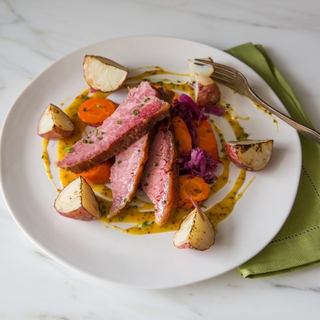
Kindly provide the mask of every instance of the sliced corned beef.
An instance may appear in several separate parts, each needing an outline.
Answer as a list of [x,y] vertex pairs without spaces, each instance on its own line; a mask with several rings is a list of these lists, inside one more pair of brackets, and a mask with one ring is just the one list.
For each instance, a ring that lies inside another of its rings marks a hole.
[[179,182],[177,157],[177,153],[175,145],[175,141],[170,118],[166,118],[157,125],[155,136],[151,146],[148,159],[144,169],[143,176],[141,180],[142,188],[155,206],[155,222],[162,227],[168,220],[176,208],[178,195]]
[[110,178],[113,198],[111,207],[106,218],[110,218],[118,214],[121,209],[124,208],[127,203],[131,201],[135,194],[139,184],[143,172],[143,168],[148,156],[149,138],[149,134],[147,134],[135,142],[127,149],[121,152],[116,156],[114,165],[111,168]]
[[96,129],[90,134],[73,145],[72,152],[67,153],[64,159],[57,162],[57,166],[75,173],[79,173],[97,165],[116,155],[120,152],[126,149],[135,141],[147,133],[154,125],[157,122],[168,116],[170,105],[156,97],[156,91],[152,88],[148,82],[143,82],[137,87],[129,90],[127,99],[122,103],[118,107],[114,113],[104,121],[102,125]]

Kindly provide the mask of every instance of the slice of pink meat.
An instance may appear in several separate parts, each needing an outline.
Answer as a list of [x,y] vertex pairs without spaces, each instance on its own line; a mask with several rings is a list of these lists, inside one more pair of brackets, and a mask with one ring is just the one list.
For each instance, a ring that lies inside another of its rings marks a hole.
[[142,188],[155,206],[155,222],[162,227],[168,220],[177,207],[179,182],[177,155],[174,136],[171,123],[171,119],[167,118],[157,125],[155,136],[151,146],[147,162],[145,166],[143,176],[141,180]]
[[127,149],[123,151],[116,156],[114,165],[111,168],[110,178],[113,198],[111,207],[106,218],[110,218],[118,214],[121,209],[124,208],[127,203],[131,201],[135,194],[139,184],[143,171],[144,165],[148,157],[149,138],[149,134],[147,134],[135,142]]

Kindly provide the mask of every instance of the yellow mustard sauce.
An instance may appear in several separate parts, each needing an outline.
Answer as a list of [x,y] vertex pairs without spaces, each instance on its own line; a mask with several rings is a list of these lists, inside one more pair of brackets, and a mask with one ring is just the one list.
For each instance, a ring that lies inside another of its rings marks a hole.
[[62,191],[56,186],[56,185],[53,180],[52,172],[50,167],[51,163],[47,149],[48,148],[49,140],[47,139],[43,139],[42,148],[42,158],[45,168],[46,173],[49,179],[56,190],[58,192]]
[[[106,185],[91,185],[98,199],[102,216],[100,220],[108,226],[118,229],[130,234],[140,235],[178,230],[181,223],[184,218],[190,211],[185,209],[178,208],[172,215],[166,225],[161,227],[154,223],[154,205],[136,197],[117,215],[108,220],[106,217],[112,202],[112,190]],[[66,153],[71,150],[74,143],[81,139],[82,136],[87,134],[86,129],[87,125],[82,122],[78,116],[78,111],[84,101],[91,98],[100,97],[108,97],[109,94],[98,92],[90,93],[89,88],[77,96],[73,102],[64,110],[74,124],[75,128],[74,134],[62,140],[58,141],[58,160],[63,159]],[[210,208],[203,208],[215,226],[230,215],[233,210],[236,203],[252,181],[251,180],[241,193],[239,192],[245,180],[246,174],[246,170],[239,170],[239,174],[231,190],[223,199]],[[163,85],[172,90],[188,93],[192,98],[194,91],[187,82],[175,81],[167,79],[162,79],[158,81],[153,81],[148,78],[157,75],[171,75],[188,77],[188,74],[179,74],[167,71],[159,67],[153,67],[152,70],[142,72],[135,76],[128,77],[123,87],[132,87],[145,80]],[[230,183],[229,170],[230,160],[224,148],[226,142],[220,129],[214,121],[210,120],[212,125],[217,133],[222,147],[220,151],[220,155],[219,159],[223,168],[222,172],[210,189],[210,197],[219,191],[228,183]],[[225,113],[223,117],[229,124],[238,140],[245,140],[248,136],[237,120],[238,117],[230,105],[225,106],[221,105],[225,109]],[[59,168],[59,179],[63,187],[67,185],[76,178],[75,174]],[[44,141],[42,154],[48,178],[52,180],[50,168],[50,162],[47,150],[48,141]]]
[[251,101],[256,107],[259,110],[265,114],[272,118],[273,122],[276,126],[278,132],[278,121],[273,114],[269,111],[265,109],[258,104],[253,101]]

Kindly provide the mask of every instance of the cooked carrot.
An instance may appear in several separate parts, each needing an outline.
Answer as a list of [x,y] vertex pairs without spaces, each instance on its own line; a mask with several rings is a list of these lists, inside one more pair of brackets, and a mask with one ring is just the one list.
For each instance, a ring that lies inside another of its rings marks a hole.
[[80,107],[78,111],[78,115],[81,120],[86,123],[90,124],[94,126],[100,126],[104,120],[108,117],[114,112],[116,108],[116,104],[112,101],[108,99],[102,98],[91,98],[93,99],[86,100]]
[[82,176],[88,183],[97,184],[104,184],[109,182],[110,180],[110,169],[112,165],[110,162],[106,161],[99,165],[90,169],[79,174],[76,175],[78,176]]
[[178,203],[178,207],[187,209],[191,209],[193,206],[192,202],[190,196],[194,202],[200,202],[206,200],[208,197],[210,192],[210,188],[203,178],[197,176],[190,178],[190,175],[181,175],[180,178],[179,199]]
[[216,138],[212,126],[208,120],[201,120],[199,126],[198,125],[198,121],[194,121],[194,123],[198,133],[198,142],[197,146],[201,148],[211,154],[212,157],[216,159],[219,157],[218,148]]
[[184,154],[188,152],[188,151],[192,149],[192,140],[189,131],[185,122],[181,117],[177,116],[174,116],[172,120],[175,135],[175,139],[179,154]]

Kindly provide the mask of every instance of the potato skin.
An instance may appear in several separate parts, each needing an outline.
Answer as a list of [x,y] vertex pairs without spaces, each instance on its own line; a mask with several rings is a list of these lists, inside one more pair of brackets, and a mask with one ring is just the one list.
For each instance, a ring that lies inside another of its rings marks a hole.
[[196,75],[196,101],[200,108],[201,107],[205,107],[206,105],[210,105],[215,104],[219,102],[221,94],[220,90],[218,86],[211,78],[200,75]]
[[50,104],[46,109],[42,115],[39,120],[37,131],[38,135],[43,138],[51,140],[59,140],[69,136],[74,132],[74,126],[68,115],[62,110],[58,107],[52,104]]
[[120,88],[126,79],[130,71],[125,67],[114,61],[105,57],[94,55],[86,55],[83,62],[83,70],[84,78],[89,86],[94,90],[105,92],[111,92],[115,91]]
[[182,222],[179,229],[175,234],[173,243],[176,248],[180,249],[192,249],[202,251],[209,249],[215,242],[215,229],[213,224],[206,214],[198,208],[193,209]]
[[90,214],[85,208],[81,207],[80,207],[77,209],[69,212],[65,212],[57,210],[58,213],[63,216],[69,218],[77,220],[88,221],[97,220],[98,218]]
[[44,133],[40,133],[39,136],[45,139],[52,140],[60,140],[69,136],[73,133],[73,129],[72,131],[67,131],[63,130],[56,126],[53,126],[51,131],[46,132]]
[[263,170],[267,165],[270,161],[273,151],[273,140],[247,140],[245,141],[231,141],[226,143],[225,147],[226,151],[230,158],[233,163],[240,168],[249,171],[257,172]]
[[87,221],[97,220],[101,215],[98,202],[94,193],[91,187],[82,176],[80,176],[73,181],[60,192],[54,203],[54,207],[59,214],[65,217],[78,220]]

